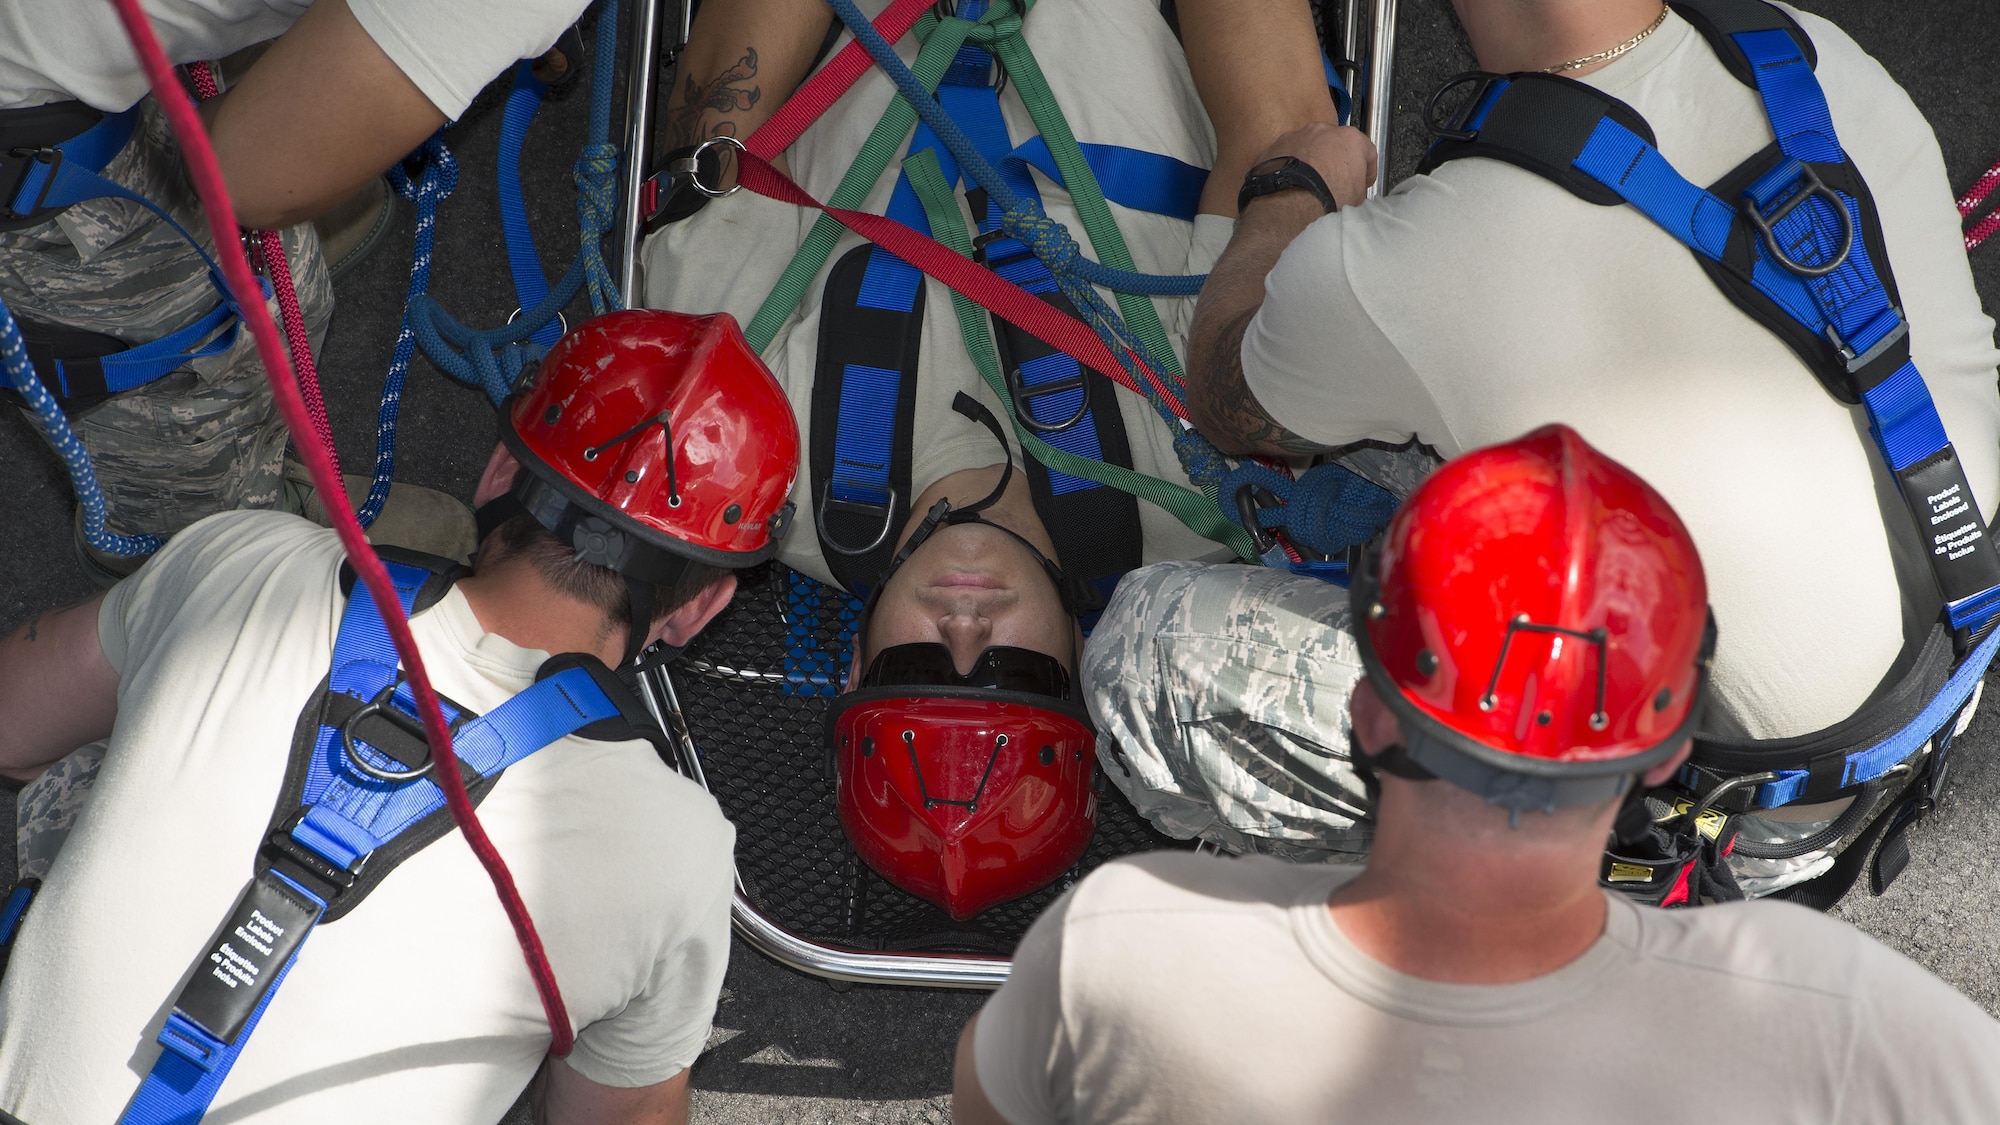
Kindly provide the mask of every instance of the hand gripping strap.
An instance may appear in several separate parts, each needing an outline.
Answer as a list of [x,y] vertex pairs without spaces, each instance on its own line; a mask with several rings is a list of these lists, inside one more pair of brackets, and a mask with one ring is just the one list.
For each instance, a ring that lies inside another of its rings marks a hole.
[[[120,1122],[124,1125],[199,1122],[309,935],[374,852],[444,807],[443,793],[427,775],[404,781],[385,781],[357,769],[343,736],[352,732],[320,724],[305,790],[306,806],[270,850],[324,878],[294,879],[285,865],[261,867],[201,955],[157,1038],[163,1049]],[[556,740],[605,721],[628,718],[590,668],[579,661],[548,676],[485,715],[458,724],[452,741],[464,771],[487,780]],[[349,600],[335,644],[333,685],[338,689],[387,681],[383,700],[416,723],[408,688],[395,682],[394,652],[372,597],[364,590]],[[431,578],[429,571],[394,563],[385,563],[406,613]],[[357,739],[353,754],[389,770],[414,772],[399,758]]]

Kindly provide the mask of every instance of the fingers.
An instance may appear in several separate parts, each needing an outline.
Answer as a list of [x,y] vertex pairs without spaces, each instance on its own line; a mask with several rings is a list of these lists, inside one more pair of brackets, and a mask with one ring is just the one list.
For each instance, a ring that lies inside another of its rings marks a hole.
[[1342,208],[1357,205],[1365,200],[1368,187],[1375,182],[1378,171],[1378,153],[1367,136],[1355,128],[1315,122],[1281,136],[1259,156],[1259,162],[1281,156],[1293,156],[1310,165],[1318,172]]

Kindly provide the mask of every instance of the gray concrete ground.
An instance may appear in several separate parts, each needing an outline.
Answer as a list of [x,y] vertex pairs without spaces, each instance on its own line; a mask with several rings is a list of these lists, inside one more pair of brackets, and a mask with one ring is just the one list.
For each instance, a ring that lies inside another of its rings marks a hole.
[[[861,987],[842,992],[737,949],[709,1051],[694,1069],[697,1122],[937,1122],[947,1120],[952,1040],[980,1002],[977,994]],[[1913,833],[1911,867],[1883,898],[1856,891],[1839,913],[1927,966],[1990,1010],[2000,1013],[2000,885],[1992,871],[2000,850],[2000,722],[1990,708],[1957,749],[1957,769],[1940,811]],[[1987,0],[1920,0],[1906,4],[1811,0],[1804,6],[1840,22],[1904,84],[1938,130],[1953,185],[1963,187],[2000,153],[2000,89],[1990,65],[2000,54],[2000,29]],[[8,411],[0,426],[0,630],[10,629],[30,613],[92,592],[70,556],[70,496],[59,466],[26,425]],[[365,471],[374,456],[374,406],[400,317],[412,236],[408,215],[376,256],[338,285],[338,307],[322,367],[339,449],[350,471]],[[452,141],[465,175],[441,213],[433,293],[463,319],[481,327],[500,323],[514,307],[497,223],[493,176],[498,122],[496,113],[454,130]],[[397,477],[466,496],[495,438],[490,415],[477,392],[452,384],[420,360],[404,397]],[[1388,164],[1393,178],[1409,174],[1423,144],[1414,113],[1435,83],[1470,64],[1446,0],[1406,0],[1402,5],[1396,94],[1398,127]],[[566,171],[585,126],[582,92],[537,122],[525,171],[534,224],[552,274],[568,261],[575,235]],[[1978,284],[1989,309],[2000,309],[2000,246],[1973,253]]]

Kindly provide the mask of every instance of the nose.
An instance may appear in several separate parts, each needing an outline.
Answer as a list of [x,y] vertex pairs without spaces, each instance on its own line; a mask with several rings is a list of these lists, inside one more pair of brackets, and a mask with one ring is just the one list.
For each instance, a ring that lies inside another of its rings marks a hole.
[[939,617],[937,625],[944,643],[951,653],[955,669],[962,675],[970,674],[979,656],[990,644],[994,629],[993,620],[971,605],[959,605]]

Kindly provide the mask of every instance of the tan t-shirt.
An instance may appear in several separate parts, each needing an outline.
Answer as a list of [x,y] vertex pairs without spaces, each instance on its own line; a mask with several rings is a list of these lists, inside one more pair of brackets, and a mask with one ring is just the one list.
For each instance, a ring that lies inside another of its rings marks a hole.
[[[245,884],[282,781],[300,709],[326,675],[343,600],[335,579],[343,553],[332,533],[282,513],[236,512],[211,517],[178,534],[148,565],[105,597],[98,626],[105,652],[120,675],[118,719],[92,793],[21,930],[0,994],[0,1108],[33,1125],[99,1125],[116,1120],[159,1052],[155,1037],[178,986]],[[455,829],[398,866],[356,909],[311,934],[215,1101],[210,1121],[299,1123],[412,1122],[491,1125],[518,1096],[549,1048],[549,1029],[519,948],[487,875]],[[567,1064],[592,1081],[624,1088],[659,1083],[690,1065],[704,1046],[728,955],[733,831],[709,795],[664,765],[648,744],[566,738],[509,768],[479,808],[480,819],[511,871],[548,952],[579,1041]],[[546,656],[485,632],[456,590],[411,623],[436,689],[473,710],[487,712],[528,686]]]
[[1071,1122],[1171,1123],[1282,1122],[1680,1123],[1705,1120],[1833,1125],[1992,1123],[2000,1114],[2000,1024],[1924,970],[1844,923],[1786,904],[1759,901],[1680,912],[1642,908],[1611,894],[1605,935],[1572,964],[1536,980],[1501,986],[1450,985],[1410,978],[1368,958],[1343,937],[1324,903],[1357,869],[1158,852],[1104,866],[1048,910],[1020,945],[1010,979],[981,1012],[974,1046],[979,1080],[989,1099],[1013,1125]]
[[[1404,182],[1382,199],[1319,220],[1288,247],[1267,280],[1267,298],[1245,336],[1242,357],[1247,386],[1272,417],[1300,435],[1330,444],[1415,438],[1448,455],[1508,440],[1550,421],[1563,421],[1660,490],[1686,523],[1703,557],[1720,634],[1713,675],[1717,718],[1761,739],[1800,735],[1845,719],[1870,695],[1904,649],[1907,622],[1927,630],[1936,604],[1903,605],[1896,564],[1927,581],[1914,529],[1874,448],[1863,411],[1838,404],[1785,344],[1730,303],[1683,245],[1632,206],[1592,206],[1531,172],[1495,160],[1465,159]],[[2000,503],[2000,399],[1995,393],[1994,322],[1980,310],[1938,144],[1919,110],[1881,66],[1832,23],[1799,15],[1818,50],[1818,71],[1841,142],[1871,186],[1910,330],[1911,347],[1985,516]],[[1581,80],[1630,104],[1650,121],[1662,153],[1693,183],[1709,184],[1772,142],[1758,94],[1729,75],[1698,32],[1675,13],[1637,48]]]

